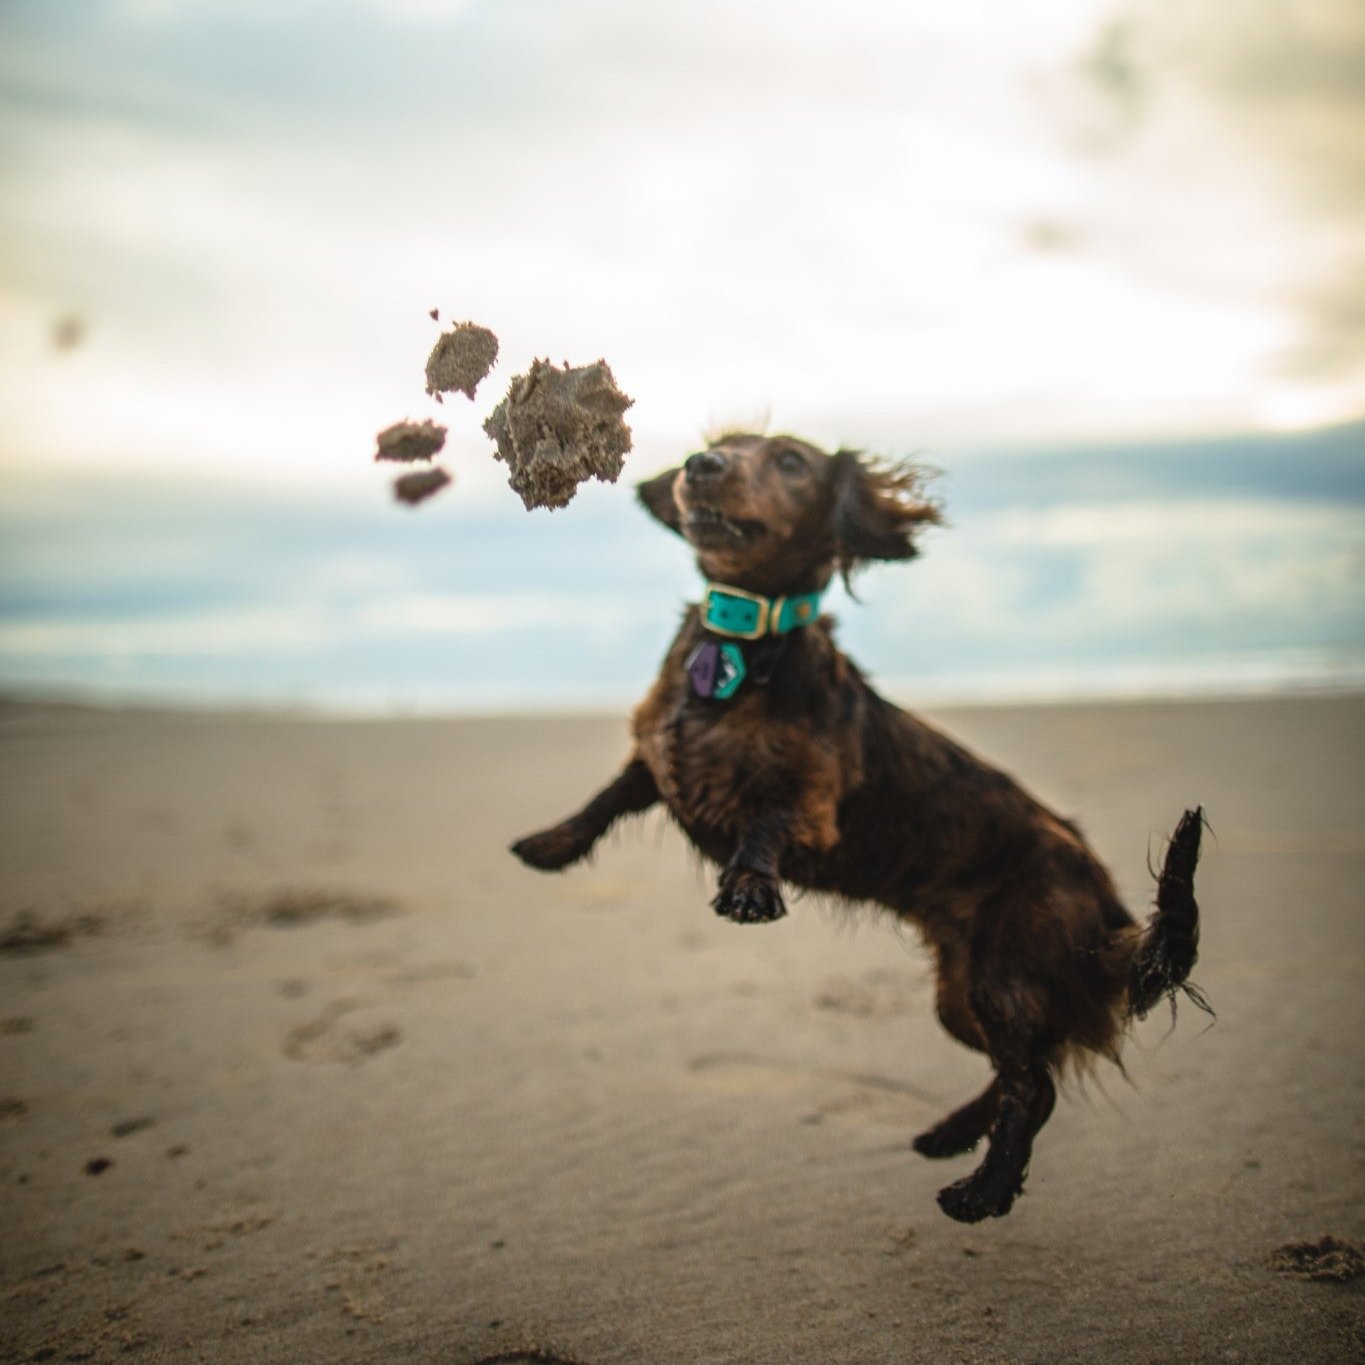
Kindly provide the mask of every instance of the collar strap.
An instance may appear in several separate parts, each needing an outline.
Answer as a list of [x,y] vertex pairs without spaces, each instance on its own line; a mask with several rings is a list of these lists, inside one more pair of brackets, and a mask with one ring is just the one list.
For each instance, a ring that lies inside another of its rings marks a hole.
[[727,585],[708,584],[700,606],[701,625],[714,634],[745,640],[757,640],[766,635],[780,636],[814,621],[818,616],[821,594],[816,592],[770,598]]

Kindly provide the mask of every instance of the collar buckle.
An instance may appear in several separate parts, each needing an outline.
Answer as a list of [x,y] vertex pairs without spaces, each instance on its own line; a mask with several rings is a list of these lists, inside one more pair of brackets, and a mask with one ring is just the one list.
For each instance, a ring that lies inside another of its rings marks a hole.
[[767,635],[780,636],[812,622],[818,614],[821,593],[813,592],[770,598],[728,585],[708,583],[699,609],[702,626],[714,634],[746,641],[756,641]]
[[705,628],[717,634],[739,639],[752,641],[762,638],[776,618],[773,601],[763,596],[726,585],[708,584],[701,605],[701,620]]

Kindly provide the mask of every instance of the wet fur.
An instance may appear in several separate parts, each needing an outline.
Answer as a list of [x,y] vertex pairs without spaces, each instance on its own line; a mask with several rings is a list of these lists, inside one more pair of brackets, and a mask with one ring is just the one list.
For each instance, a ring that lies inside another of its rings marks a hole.
[[[1068,1063],[1100,1056],[1116,1060],[1125,1022],[1184,984],[1198,947],[1193,874],[1199,846],[1200,812],[1188,812],[1174,837],[1158,888],[1158,910],[1146,930],[1137,926],[1076,826],[1047,809],[1012,780],[921,720],[882,699],[836,646],[828,617],[785,636],[744,645],[752,677],[728,703],[694,696],[683,663],[705,632],[690,606],[655,682],[633,716],[633,753],[617,778],[574,816],[512,847],[532,867],[555,871],[581,859],[615,820],[663,801],[700,853],[720,866],[715,912],[738,923],[768,922],[786,914],[781,883],[880,905],[919,928],[937,963],[937,1015],[952,1037],[989,1057],[997,1074],[985,1091],[915,1139],[916,1150],[935,1159],[959,1154],[990,1138],[977,1170],[939,1192],[948,1215],[966,1222],[1006,1213],[1021,1192],[1034,1138],[1053,1110],[1056,1077]],[[831,456],[800,440],[731,434],[639,488],[641,501],[660,521],[689,540],[707,579],[771,596],[817,590],[869,561],[913,558],[916,532],[939,519],[912,465],[879,465],[847,451]]]

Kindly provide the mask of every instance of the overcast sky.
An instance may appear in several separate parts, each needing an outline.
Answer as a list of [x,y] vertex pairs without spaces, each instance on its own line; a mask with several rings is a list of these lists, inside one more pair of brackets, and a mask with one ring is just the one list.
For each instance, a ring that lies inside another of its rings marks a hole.
[[[756,423],[935,463],[951,525],[928,538],[922,563],[869,574],[843,637],[877,677],[979,692],[1140,687],[1157,670],[1172,688],[1358,680],[1364,670],[1362,468],[1365,404],[1365,5],[1359,0],[883,0],[631,0],[2,0],[0,41],[0,686],[104,688],[140,695],[432,704],[626,697],[648,673],[694,578],[685,549],[646,524],[624,488],[591,487],[566,512],[525,514],[478,427],[530,359],[608,360],[635,404],[628,481],[679,459],[715,424]],[[455,489],[416,513],[394,507],[371,456],[379,427],[428,414],[448,423]],[[433,309],[495,329],[503,358],[473,405],[457,395],[439,409],[422,391]]]
[[[770,419],[774,427],[893,451],[1310,427],[1365,413],[1365,10],[1358,0],[1053,0],[1013,7],[986,0],[615,3],[592,0],[7,0],[0,15],[0,459],[14,476],[28,464],[145,464],[345,479],[360,477],[377,427],[432,411],[420,374],[436,330],[426,310],[488,324],[503,338],[503,360],[476,404],[445,404],[465,497],[506,495],[477,423],[535,354],[582,363],[604,355],[635,402],[636,475],[689,448],[708,423]],[[80,345],[55,346],[53,324],[68,314],[83,320]]]

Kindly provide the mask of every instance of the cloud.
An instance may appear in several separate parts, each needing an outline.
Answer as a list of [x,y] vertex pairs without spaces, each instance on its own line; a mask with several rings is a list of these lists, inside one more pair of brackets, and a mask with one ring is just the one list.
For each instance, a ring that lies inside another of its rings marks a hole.
[[1164,0],[1130,0],[1102,18],[1070,68],[1042,83],[1080,152],[1091,159],[1097,190],[1074,227],[1093,246],[1125,255],[1149,280],[1182,277],[1195,288],[1261,298],[1286,312],[1286,336],[1264,354],[1266,378],[1286,380],[1299,397],[1280,406],[1312,410],[1302,391],[1315,386],[1340,415],[1365,401],[1365,137],[1365,9],[1355,0],[1217,0],[1183,7]]
[[380,594],[366,592],[350,600],[329,600],[325,590],[296,592],[287,603],[219,608],[198,606],[186,612],[41,616],[0,622],[0,656],[86,656],[112,658],[199,656],[228,658],[313,655],[330,646],[364,647],[367,643],[382,647],[385,641],[437,636],[448,642],[458,638],[541,631],[584,633],[598,639],[618,638],[629,627],[656,619],[657,611],[607,595],[567,594],[550,592],[486,594],[410,590]]
[[1004,667],[1027,659],[1073,653],[1141,658],[1175,650],[1193,658],[1216,651],[1365,642],[1365,615],[1357,588],[1365,573],[1365,531],[1357,507],[1235,497],[1069,504],[983,516],[932,546],[924,563],[896,589],[900,605],[925,638],[939,640],[948,654],[994,655]]
[[1351,377],[1359,368],[1365,356],[1365,248],[1355,253],[1347,253],[1345,262],[1340,269],[1323,270],[1323,277],[1306,288],[1300,297],[1304,319],[1301,334],[1281,352],[1279,368],[1287,376],[1326,380]]
[[[229,466],[345,478],[379,426],[417,411],[432,306],[494,326],[504,343],[495,389],[536,355],[609,360],[631,396],[641,469],[683,451],[712,416],[770,407],[774,423],[825,440],[913,446],[965,440],[1334,420],[1364,399],[1351,308],[1328,315],[1338,274],[1327,249],[1303,250],[1303,215],[1246,168],[1263,165],[1208,117],[1193,132],[1175,111],[1187,86],[1140,7],[1119,14],[1076,0],[1006,15],[985,0],[951,3],[635,6],[587,0],[433,7],[399,18],[377,3],[237,5],[87,6],[76,19],[30,5],[0,57],[0,233],[0,343],[17,361],[0,380],[0,443],[7,458]],[[1079,164],[1061,149],[1028,89],[1064,66],[1073,82],[1087,53],[1089,98],[1131,105],[1123,155]],[[477,428],[483,402],[441,413],[464,425],[459,496],[501,491]],[[90,320],[90,344],[58,367],[45,340],[52,315],[73,308]]]
[[1106,20],[1095,35],[1090,47],[1076,62],[1075,73],[1084,92],[1091,97],[1085,110],[1080,113],[1077,132],[1084,150],[1097,154],[1111,154],[1122,146],[1140,126],[1146,114],[1150,96],[1150,78],[1135,48],[1136,27],[1129,18],[1115,17]]
[[233,609],[222,611],[198,609],[183,615],[159,618],[103,616],[71,619],[34,619],[0,624],[0,652],[19,657],[76,655],[115,658],[197,655],[221,657],[267,653],[308,654],[337,636],[325,613],[310,604],[277,607]]
[[[645,685],[697,580],[685,544],[657,530],[620,489],[598,488],[570,513],[529,518],[512,495],[484,508],[456,498],[416,518],[373,496],[308,487],[207,484],[189,476],[72,480],[52,471],[13,481],[0,505],[0,680],[6,685],[58,683],[228,698],[425,698],[434,705],[516,694],[533,704],[568,695],[625,703]],[[832,599],[845,644],[878,677],[950,676],[963,688],[1024,671],[1058,691],[1097,675],[1133,685],[1144,679],[1335,677],[1365,650],[1365,531],[1359,426],[1309,441],[1289,437],[1203,446],[1046,454],[1002,453],[952,465],[942,482],[951,524],[929,537],[921,561],[872,569],[858,590],[866,606]]]
[[480,0],[351,0],[350,4],[341,0],[115,0],[110,12],[115,21],[140,25],[194,22],[209,18],[243,20],[263,24],[293,22],[304,17],[314,22],[327,22],[360,14],[381,22],[417,22],[441,24],[462,16],[474,9]]
[[1228,10],[1224,43],[1191,45],[1191,65],[1225,103],[1242,126],[1245,143],[1271,159],[1306,221],[1301,241],[1308,248],[1305,273],[1294,280],[1302,320],[1301,337],[1283,352],[1280,363],[1284,374],[1332,380],[1358,373],[1365,361],[1365,180],[1365,10],[1352,0],[1312,0],[1299,4],[1255,0]]

